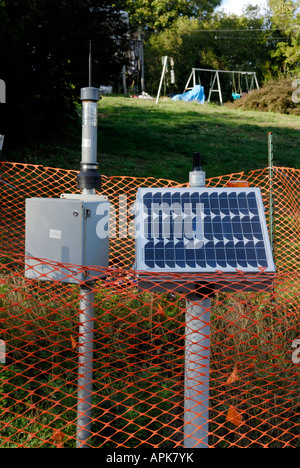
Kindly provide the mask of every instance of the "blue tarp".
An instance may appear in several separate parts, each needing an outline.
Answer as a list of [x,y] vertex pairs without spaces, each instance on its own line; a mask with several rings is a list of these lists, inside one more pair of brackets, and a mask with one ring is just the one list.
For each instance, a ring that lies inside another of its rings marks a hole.
[[176,95],[171,99],[175,101],[182,100],[188,102],[197,102],[200,104],[204,104],[205,100],[204,87],[199,85],[196,85],[193,89],[185,93]]

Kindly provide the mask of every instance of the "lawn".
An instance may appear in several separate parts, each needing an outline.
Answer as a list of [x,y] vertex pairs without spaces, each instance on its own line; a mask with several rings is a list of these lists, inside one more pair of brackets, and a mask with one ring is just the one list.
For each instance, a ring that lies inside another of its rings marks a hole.
[[[200,105],[193,103],[175,102],[169,99],[161,99],[158,104],[153,101],[135,99],[119,96],[104,96],[99,103],[99,154],[100,172],[108,176],[117,175],[171,179],[182,183],[188,180],[188,174],[191,169],[192,155],[193,151],[200,151],[203,156],[203,165],[208,178],[243,171],[247,172],[268,166],[267,132],[272,131],[274,135],[274,165],[279,166],[300,168],[298,149],[300,142],[300,117],[280,114],[238,110],[230,107],[210,104]],[[63,135],[54,142],[37,147],[26,148],[16,152],[2,152],[5,160],[26,162],[64,168],[79,169],[81,156],[81,122],[78,116],[78,126]]]
[[274,164],[280,166],[300,168],[300,160],[297,147],[300,142],[300,121],[299,117],[271,113],[247,112],[214,105],[199,105],[168,100],[160,101],[156,106],[155,101],[144,101],[127,98],[104,97],[100,104],[101,119],[100,124],[100,170],[107,175],[131,175],[135,176],[164,178],[185,182],[191,169],[192,153],[199,150],[203,155],[203,165],[208,177],[214,177],[228,173],[253,170],[268,167],[268,157],[267,134],[271,130],[274,134]]

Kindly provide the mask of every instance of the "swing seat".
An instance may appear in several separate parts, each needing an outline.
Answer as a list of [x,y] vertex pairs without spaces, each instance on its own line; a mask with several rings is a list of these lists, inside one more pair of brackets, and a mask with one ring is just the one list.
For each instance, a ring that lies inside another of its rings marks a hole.
[[234,92],[233,94],[232,92],[232,96],[234,100],[239,99],[243,96],[242,95],[238,93]]

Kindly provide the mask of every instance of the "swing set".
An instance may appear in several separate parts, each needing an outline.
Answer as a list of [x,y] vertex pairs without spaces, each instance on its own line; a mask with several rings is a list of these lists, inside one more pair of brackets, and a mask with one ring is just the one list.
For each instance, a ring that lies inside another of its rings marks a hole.
[[[223,73],[230,74],[232,79],[232,96],[234,100],[239,99],[243,96],[244,93],[250,93],[254,89],[259,89],[259,86],[256,74],[255,72],[239,71],[232,71],[218,70],[198,68],[193,68],[186,85],[184,92],[188,90],[193,89],[197,84],[201,84],[201,73],[208,72],[210,73],[210,81],[208,98],[208,102],[210,102],[212,93],[217,92],[219,95],[219,100],[222,106],[223,104],[223,99],[220,78],[220,74]],[[243,87],[241,87],[245,85],[245,91],[243,91]],[[191,81],[193,85],[191,88]]]

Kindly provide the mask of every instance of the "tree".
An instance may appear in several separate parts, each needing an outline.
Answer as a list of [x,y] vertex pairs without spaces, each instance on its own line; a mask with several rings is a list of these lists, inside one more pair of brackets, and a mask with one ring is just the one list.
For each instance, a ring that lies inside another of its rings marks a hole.
[[[105,83],[119,75],[127,47],[126,37],[128,25],[123,21],[117,1],[113,6],[109,0],[74,0],[70,3],[65,0],[42,0],[38,2],[34,0],[2,0],[0,4],[1,31],[0,35],[1,67],[0,77],[6,81],[7,89],[7,109],[5,133],[12,131],[15,137],[25,133],[29,136],[35,131],[42,134],[60,126],[65,115],[74,111],[74,103],[79,97],[80,87],[88,85],[88,54],[89,40],[92,40],[93,54],[93,85]],[[0,134],[4,132],[0,127]]]
[[132,29],[144,29],[146,33],[150,33],[154,31],[158,32],[167,29],[179,19],[183,17],[190,18],[196,18],[202,20],[208,17],[213,12],[215,8],[221,4],[221,0],[170,0],[166,1],[162,0],[125,0],[124,9],[130,13],[130,21]]
[[[146,69],[147,73],[146,82],[152,82],[153,86],[150,92],[155,93],[157,89],[161,71],[161,56],[166,55],[174,57],[178,91],[182,92],[192,68],[201,68],[233,70],[255,71],[261,79],[263,75],[265,64],[268,59],[269,50],[266,44],[267,32],[264,26],[264,20],[258,9],[249,7],[242,16],[232,15],[227,15],[223,12],[217,13],[207,20],[200,22],[196,19],[179,18],[169,29],[150,36],[146,46]],[[232,91],[229,78],[225,79],[222,89],[225,89],[227,84],[228,91]],[[207,88],[210,84],[209,73],[205,84]]]
[[261,16],[259,8],[249,5],[244,11],[242,16],[218,14],[211,20],[209,28],[215,29],[214,33],[215,43],[214,48],[215,54],[218,58],[221,66],[228,70],[234,70],[255,71],[261,78],[263,73],[264,65],[268,57],[268,47],[266,47],[266,40],[268,36],[264,23],[264,17]]
[[273,65],[273,69],[278,73],[282,72],[286,75],[287,74],[299,73],[300,69],[300,16],[299,12],[300,4],[300,0],[269,0],[268,2],[271,28],[275,31],[272,37],[276,44],[274,44],[274,49],[271,55],[274,60]]

